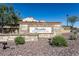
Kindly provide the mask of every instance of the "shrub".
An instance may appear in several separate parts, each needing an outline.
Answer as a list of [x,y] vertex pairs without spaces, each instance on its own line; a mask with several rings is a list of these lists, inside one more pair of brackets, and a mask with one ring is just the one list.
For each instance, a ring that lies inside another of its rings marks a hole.
[[52,41],[52,45],[57,46],[67,46],[67,42],[63,36],[57,36],[53,37]]
[[25,42],[25,38],[23,37],[19,36],[15,38],[15,42],[17,45],[20,44],[24,44]]
[[77,38],[77,32],[72,32],[69,39],[72,40],[76,40]]

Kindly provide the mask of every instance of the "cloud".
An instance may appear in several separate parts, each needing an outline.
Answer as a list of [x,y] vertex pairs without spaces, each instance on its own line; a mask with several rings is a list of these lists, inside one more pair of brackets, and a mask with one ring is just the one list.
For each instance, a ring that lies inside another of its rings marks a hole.
[[28,21],[29,22],[33,21],[38,22],[38,20],[37,20],[32,17],[26,17],[28,18],[24,18],[23,21]]

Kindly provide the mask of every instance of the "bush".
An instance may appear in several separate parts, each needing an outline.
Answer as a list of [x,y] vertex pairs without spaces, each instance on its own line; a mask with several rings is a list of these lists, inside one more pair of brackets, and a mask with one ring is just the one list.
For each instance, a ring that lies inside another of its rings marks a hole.
[[24,44],[25,42],[25,38],[23,37],[19,36],[15,38],[15,42],[17,45],[20,44]]
[[52,45],[57,46],[67,46],[67,42],[63,36],[55,36],[52,40]]
[[76,40],[77,38],[77,32],[71,32],[70,38],[68,39],[72,40]]

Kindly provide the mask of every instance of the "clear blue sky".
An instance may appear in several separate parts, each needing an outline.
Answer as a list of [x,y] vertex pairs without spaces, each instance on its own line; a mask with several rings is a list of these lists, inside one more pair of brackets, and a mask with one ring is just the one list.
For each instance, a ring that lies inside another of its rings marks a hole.
[[[79,18],[79,4],[75,3],[75,4],[68,3],[70,4],[66,3],[61,4],[63,3],[56,3],[58,4],[54,3],[16,3],[18,4],[13,4],[14,8],[20,12],[21,13],[20,17],[21,15],[21,18],[25,18],[29,16],[31,16],[38,20],[42,20],[41,19],[51,22],[50,21],[54,22],[52,21],[63,22],[63,24],[66,24],[66,14],[69,14],[69,16],[78,16]],[[74,25],[78,26],[78,24],[79,22]]]

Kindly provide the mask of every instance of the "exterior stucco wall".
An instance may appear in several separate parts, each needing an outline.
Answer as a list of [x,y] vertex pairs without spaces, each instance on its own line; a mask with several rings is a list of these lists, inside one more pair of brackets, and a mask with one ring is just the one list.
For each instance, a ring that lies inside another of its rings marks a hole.
[[[52,29],[47,31],[50,31],[52,33],[55,31],[56,32],[61,30],[61,24],[57,25],[53,25],[53,28],[51,24],[51,26],[48,27],[47,25],[43,26],[39,26],[35,25],[37,26],[34,26],[30,25],[32,26],[25,24],[20,24],[21,27],[22,26],[26,25],[26,30],[24,27],[22,30],[20,26],[20,30],[19,28],[20,31],[18,32],[26,34],[24,33],[31,33],[31,30],[34,28],[39,28],[37,27],[42,28],[49,28],[50,27]],[[33,31],[33,33],[34,33],[34,32]],[[39,33],[39,32],[38,31],[38,33]],[[42,31],[42,33],[43,33],[43,32]]]

